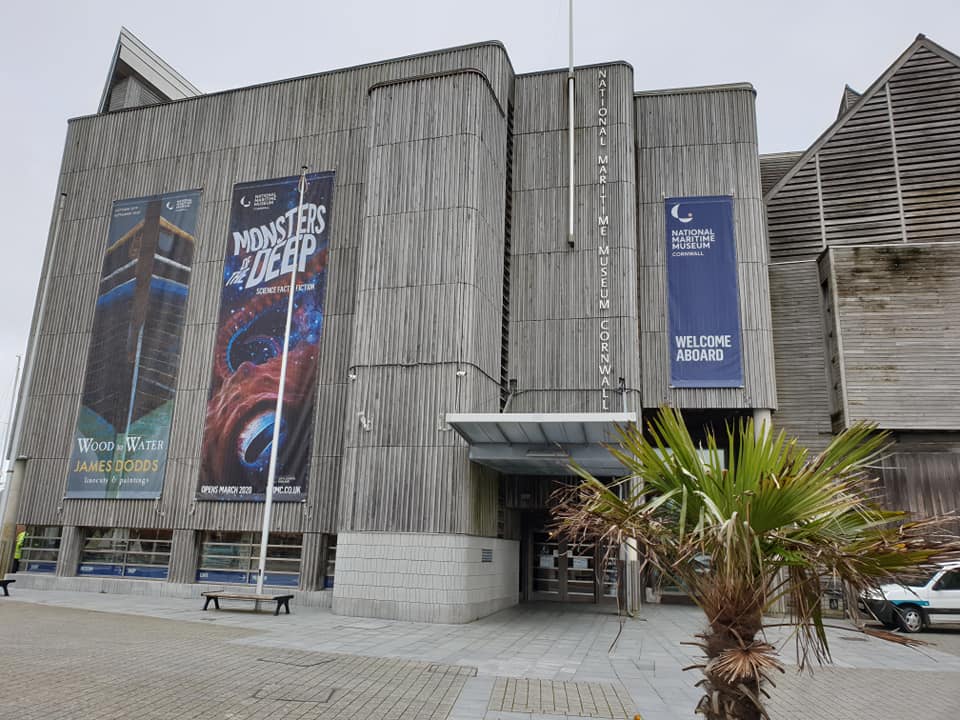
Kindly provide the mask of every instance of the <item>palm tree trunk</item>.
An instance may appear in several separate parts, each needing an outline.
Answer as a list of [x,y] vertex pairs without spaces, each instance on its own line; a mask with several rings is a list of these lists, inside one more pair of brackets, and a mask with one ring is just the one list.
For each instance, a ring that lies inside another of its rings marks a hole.
[[756,634],[759,630],[759,616],[751,621],[727,625],[714,622],[709,631],[702,636],[707,659],[703,672],[705,677],[702,686],[705,693],[697,707],[697,712],[704,715],[707,720],[760,720],[765,717],[765,713],[758,704],[762,679],[747,660]]

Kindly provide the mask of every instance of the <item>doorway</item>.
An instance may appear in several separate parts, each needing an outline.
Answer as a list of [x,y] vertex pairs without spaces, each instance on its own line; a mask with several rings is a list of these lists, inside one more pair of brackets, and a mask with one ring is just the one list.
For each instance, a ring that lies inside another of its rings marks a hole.
[[575,545],[551,536],[547,528],[550,518],[546,511],[527,511],[522,516],[521,567],[520,589],[522,599],[534,601],[550,601],[566,603],[616,603],[618,588],[617,558],[614,554],[604,562],[603,554],[592,544],[581,544]]

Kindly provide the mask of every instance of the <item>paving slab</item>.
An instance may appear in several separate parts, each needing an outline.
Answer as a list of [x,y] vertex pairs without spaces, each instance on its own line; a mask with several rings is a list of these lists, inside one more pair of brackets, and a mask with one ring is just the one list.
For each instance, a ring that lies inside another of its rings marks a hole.
[[[493,720],[497,718],[632,718],[639,713],[644,720],[690,719],[700,694],[694,686],[698,676],[681,668],[694,663],[698,649],[683,644],[704,626],[699,610],[687,607],[647,606],[639,618],[623,620],[607,613],[547,605],[519,606],[467,625],[436,625],[338,616],[325,609],[294,607],[290,616],[246,610],[201,611],[202,600],[25,589],[0,602],[0,630],[5,634],[11,679],[0,690],[0,717],[52,720],[71,718],[209,718],[244,720],[263,717],[302,718],[376,717],[388,720]],[[835,663],[810,675],[791,668],[777,682],[770,705],[772,718],[840,720],[908,716],[905,710],[923,708],[925,720],[960,716],[960,657],[933,646],[917,651],[840,630],[829,630]],[[769,637],[781,645],[786,662],[792,658],[792,640],[787,629],[771,629]]]

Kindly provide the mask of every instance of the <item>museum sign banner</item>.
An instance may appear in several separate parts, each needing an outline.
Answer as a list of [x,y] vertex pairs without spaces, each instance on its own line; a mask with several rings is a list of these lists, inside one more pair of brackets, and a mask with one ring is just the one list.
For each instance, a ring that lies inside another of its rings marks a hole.
[[319,348],[323,328],[329,228],[334,172],[308,174],[301,205],[299,176],[234,185],[226,249],[211,384],[202,443],[198,499],[210,500],[262,501],[265,497],[273,439],[291,274],[296,266],[296,282],[279,437],[274,501],[300,501],[306,498],[313,440]]
[[118,201],[113,203],[107,243],[98,286],[86,371],[72,448],[65,496],[69,498],[97,498],[136,499],[159,497],[162,491],[174,397],[180,360],[186,305],[195,247],[195,234],[201,191],[196,190]]
[[743,387],[743,378],[736,255],[732,197],[725,196],[665,198],[668,305],[671,363],[671,386],[697,388]]

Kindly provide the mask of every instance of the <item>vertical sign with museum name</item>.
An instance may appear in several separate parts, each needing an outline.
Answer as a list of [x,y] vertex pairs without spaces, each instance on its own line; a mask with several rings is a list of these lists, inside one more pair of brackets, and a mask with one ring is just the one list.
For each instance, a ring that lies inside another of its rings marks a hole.
[[728,196],[665,198],[668,300],[671,364],[671,387],[698,388],[744,387],[733,209],[733,198]]
[[608,144],[608,69],[598,67],[597,84],[598,97],[597,112],[597,178],[598,272],[599,308],[599,346],[598,367],[601,396],[601,411],[610,411],[611,367],[611,351],[610,254],[609,235],[610,231],[609,216],[607,208],[607,180],[609,164]]

